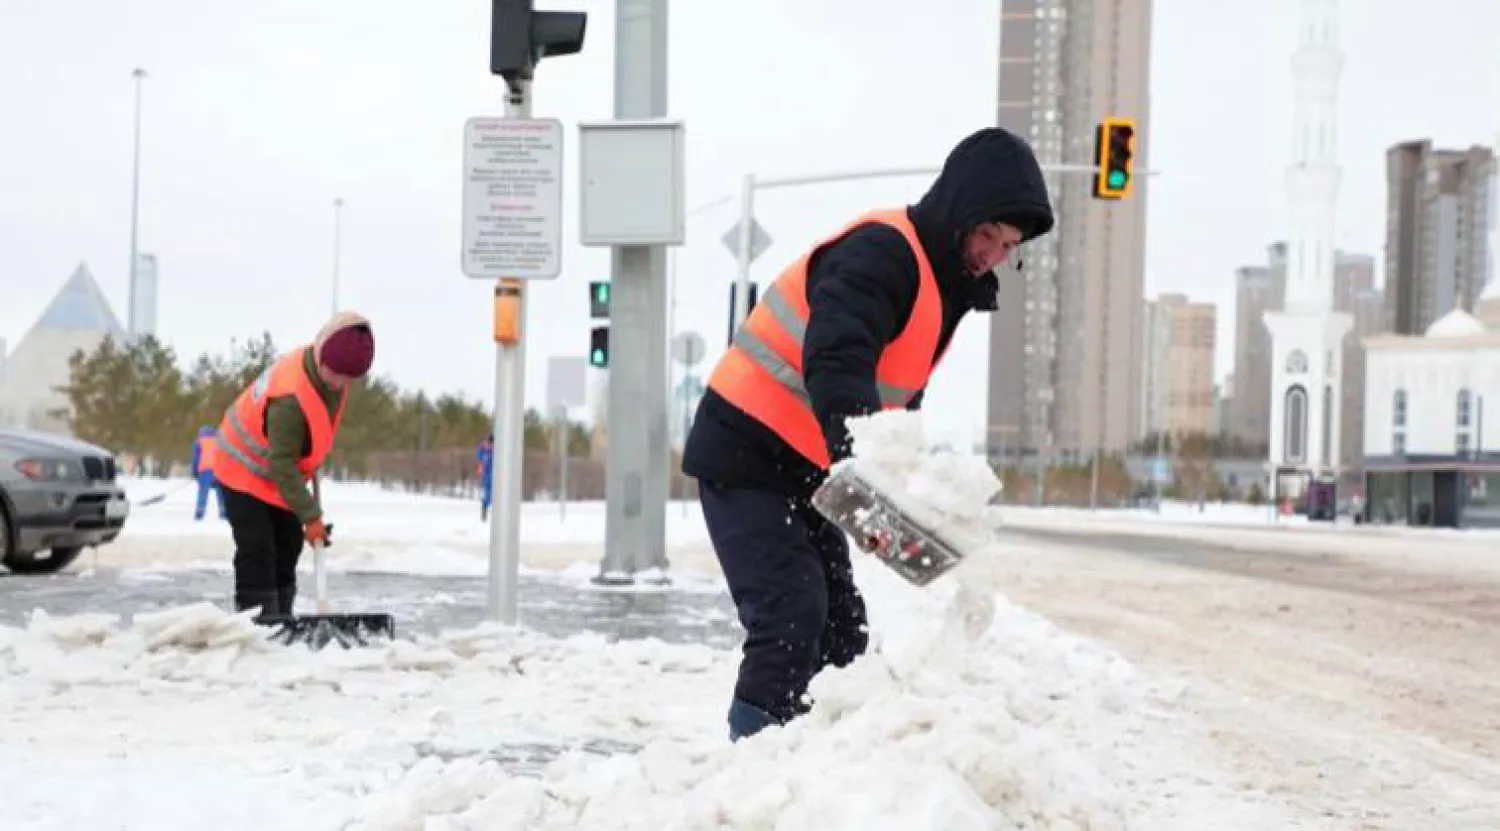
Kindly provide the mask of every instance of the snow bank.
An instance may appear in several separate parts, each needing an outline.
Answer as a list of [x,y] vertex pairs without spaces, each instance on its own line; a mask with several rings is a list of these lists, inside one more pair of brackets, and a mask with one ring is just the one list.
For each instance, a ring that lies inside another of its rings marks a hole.
[[[268,645],[245,619],[204,604],[138,616],[127,626],[113,616],[33,617],[26,628],[0,628],[0,704],[7,740],[0,767],[46,771],[92,765],[105,792],[132,770],[213,769],[221,793],[236,780],[260,782],[302,812],[296,827],[353,829],[660,828],[1127,828],[1275,827],[1236,819],[1247,807],[1188,741],[1174,738],[1184,727],[1172,712],[1183,687],[1145,679],[1123,659],[1002,600],[946,581],[919,592],[867,558],[855,562],[873,613],[872,653],[848,669],[823,673],[812,686],[816,706],[807,717],[733,746],[722,719],[738,655],[706,648],[584,636],[560,640],[494,626],[369,649],[312,651]],[[88,825],[61,791],[51,808],[28,795],[29,816],[67,816]],[[496,760],[518,756],[517,748],[538,748],[535,769],[521,772]],[[0,784],[0,827],[17,819]],[[219,827],[240,828],[226,806]],[[115,825],[101,803],[96,823]]]
[[860,580],[875,587],[872,605],[901,623],[878,628],[873,654],[851,667],[822,673],[810,690],[817,704],[806,717],[733,746],[724,743],[721,706],[714,736],[650,742],[637,753],[609,758],[574,752],[549,765],[538,780],[508,776],[497,766],[469,759],[443,764],[431,759],[410,769],[393,788],[360,804],[353,828],[386,831],[421,828],[437,812],[448,829],[591,828],[646,829],[983,829],[1018,827],[1046,829],[1203,828],[1256,814],[1256,807],[1210,784],[1211,763],[1164,737],[1174,730],[1169,710],[1185,688],[1179,684],[1152,684],[1116,655],[1057,629],[1042,618],[956,586],[917,594],[888,574],[864,568]]

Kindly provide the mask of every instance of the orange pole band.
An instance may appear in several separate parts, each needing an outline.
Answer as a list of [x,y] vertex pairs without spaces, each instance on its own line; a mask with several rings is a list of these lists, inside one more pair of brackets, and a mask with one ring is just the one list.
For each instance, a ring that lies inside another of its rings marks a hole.
[[506,346],[514,346],[519,343],[521,335],[521,319],[522,285],[520,280],[504,279],[499,281],[494,290],[493,336],[495,343]]

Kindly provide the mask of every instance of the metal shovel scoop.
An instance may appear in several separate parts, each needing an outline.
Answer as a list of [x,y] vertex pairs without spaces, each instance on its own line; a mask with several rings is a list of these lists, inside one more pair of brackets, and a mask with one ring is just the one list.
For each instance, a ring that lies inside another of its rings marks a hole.
[[837,468],[814,493],[811,502],[820,513],[851,536],[866,551],[914,585],[925,586],[959,565],[964,560],[964,552],[934,529],[924,527],[901,510],[891,498],[852,465],[846,464]]

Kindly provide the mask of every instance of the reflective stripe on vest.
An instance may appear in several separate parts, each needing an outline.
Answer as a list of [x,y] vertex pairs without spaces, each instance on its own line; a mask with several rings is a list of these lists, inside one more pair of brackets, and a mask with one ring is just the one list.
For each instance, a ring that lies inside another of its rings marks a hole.
[[305,482],[327,457],[340,424],[347,391],[342,394],[335,412],[331,415],[304,368],[306,346],[280,357],[229,407],[218,429],[215,475],[222,484],[283,508],[288,507],[271,479],[269,460],[271,450],[265,424],[266,407],[271,399],[291,395],[295,397],[307,421],[312,450],[298,461],[297,466]]
[[732,339],[732,344],[710,377],[709,386],[738,408],[764,424],[810,461],[826,469],[830,462],[825,439],[803,380],[802,353],[809,313],[806,292],[807,267],[813,253],[839,239],[861,223],[882,222],[901,232],[916,260],[919,273],[918,294],[905,329],[881,352],[874,381],[882,408],[904,408],[926,384],[939,356],[935,354],[942,326],[941,297],[930,264],[904,208],[867,214],[809,251],[782,272]]

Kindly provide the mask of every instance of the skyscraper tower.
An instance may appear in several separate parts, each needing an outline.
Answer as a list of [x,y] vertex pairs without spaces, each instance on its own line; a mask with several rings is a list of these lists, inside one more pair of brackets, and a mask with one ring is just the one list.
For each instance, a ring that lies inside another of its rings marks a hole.
[[1338,0],[1303,0],[1298,47],[1293,56],[1295,114],[1292,158],[1286,177],[1289,212],[1287,270],[1282,308],[1263,317],[1272,341],[1269,461],[1273,472],[1286,469],[1319,474],[1336,472],[1339,461],[1341,412],[1342,341],[1353,325],[1352,315],[1334,311],[1334,225],[1341,171],[1336,161],[1337,92],[1344,59],[1338,47]]
[[[990,358],[986,444],[994,454],[1031,453],[1086,459],[1093,450],[1122,451],[1141,436],[1141,320],[1144,296],[1145,223],[1149,189],[1146,177],[1137,176],[1132,194],[1120,202],[1093,199],[1085,177],[1053,173],[1046,177],[1058,223],[1053,233],[1026,246],[1024,271],[1001,280],[999,308],[990,318]],[[1030,142],[1044,164],[1090,164],[1094,161],[1096,125],[1107,115],[1135,118],[1139,130],[1134,161],[1138,171],[1149,167],[1151,0],[1001,0],[997,124]]]

